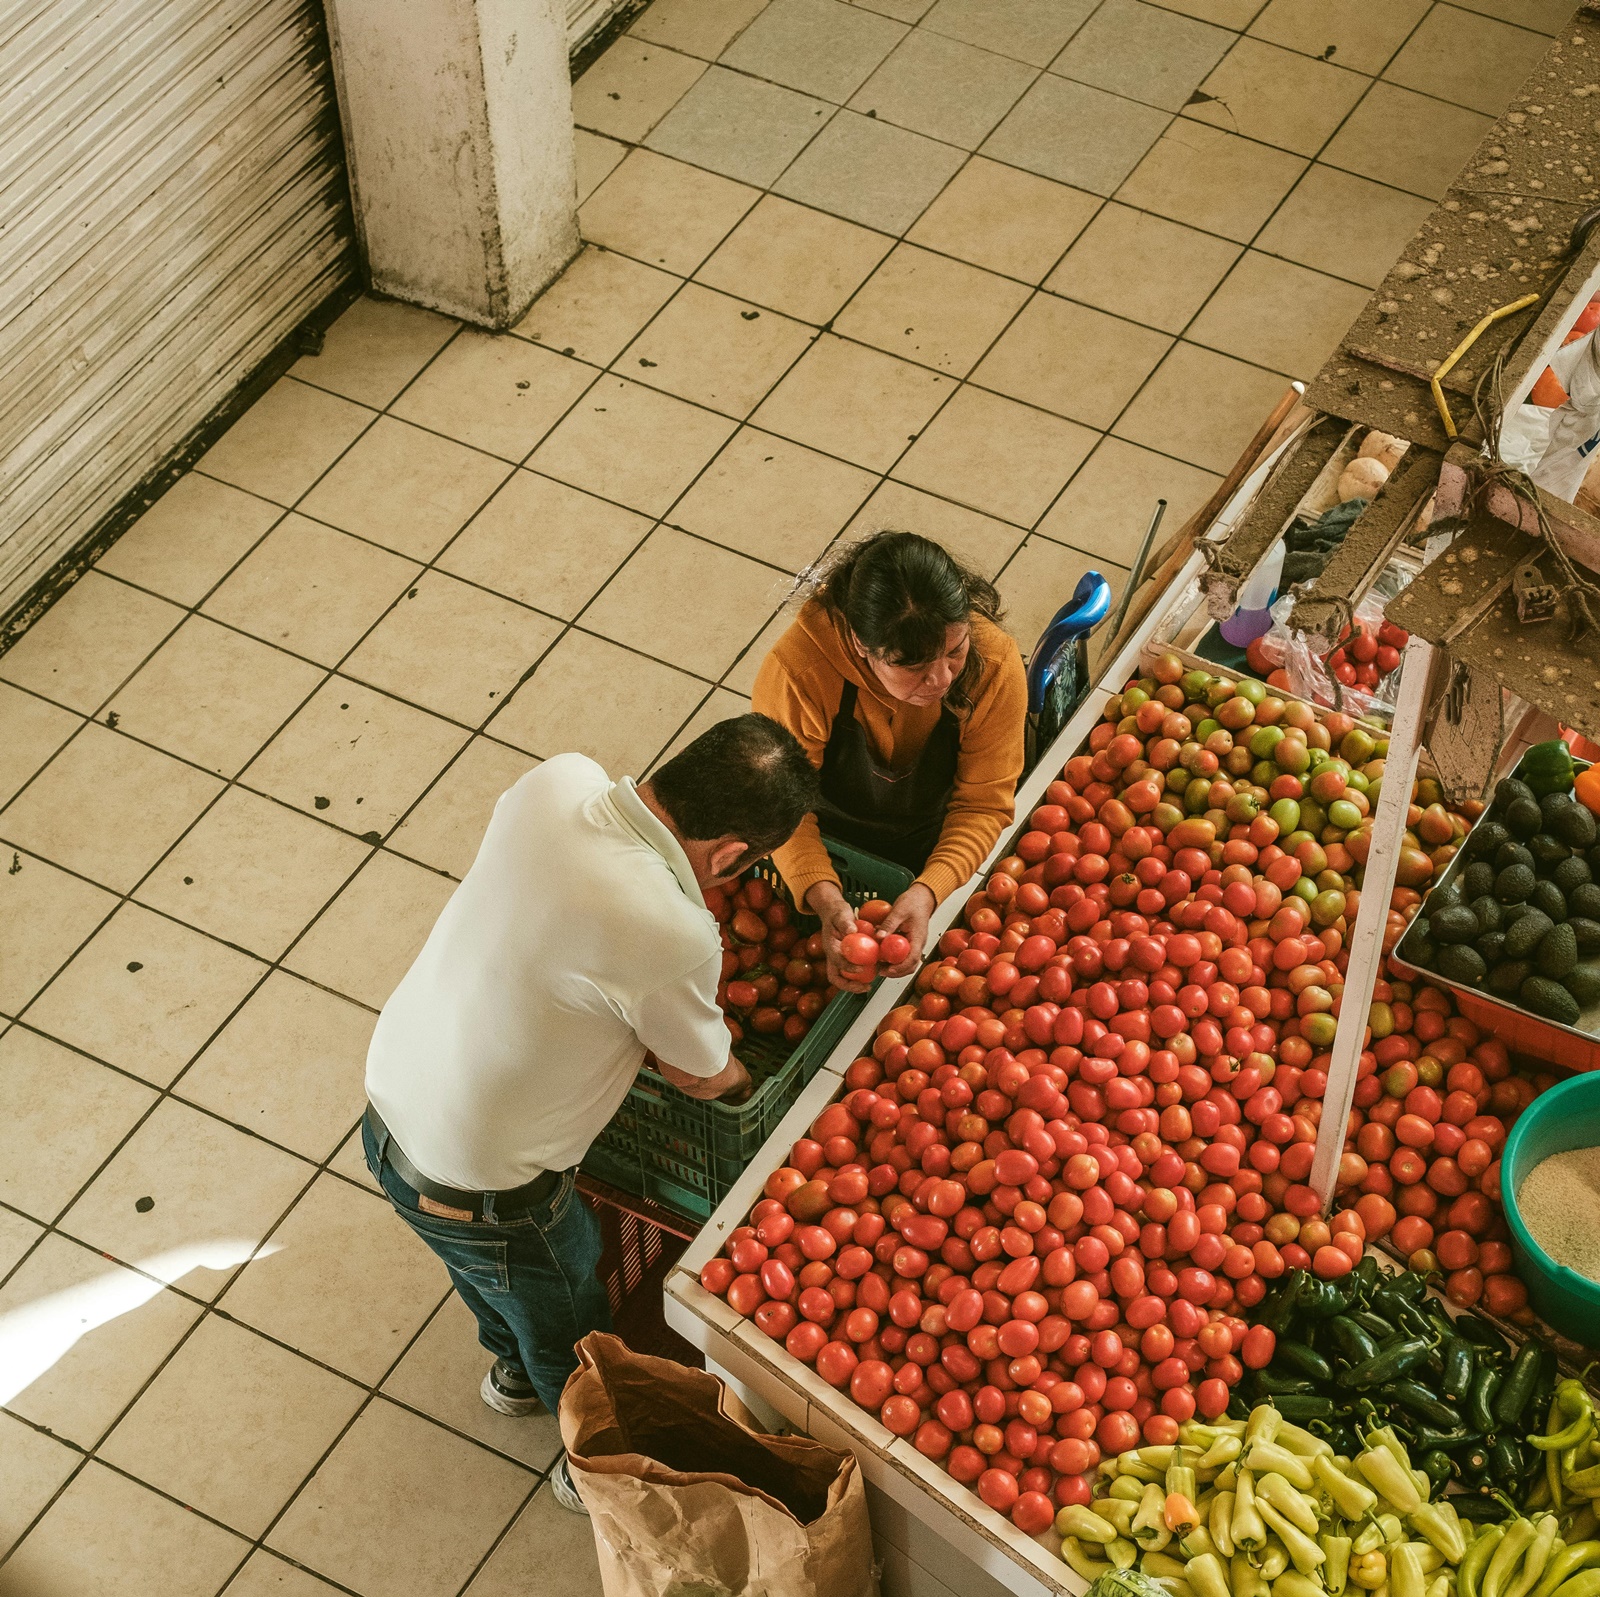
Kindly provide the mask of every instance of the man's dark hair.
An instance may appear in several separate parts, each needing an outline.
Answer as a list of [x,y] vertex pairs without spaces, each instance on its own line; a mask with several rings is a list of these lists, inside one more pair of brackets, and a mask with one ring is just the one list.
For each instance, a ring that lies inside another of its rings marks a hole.
[[748,843],[751,859],[764,855],[788,841],[806,814],[818,807],[819,793],[817,775],[800,743],[784,726],[764,715],[752,713],[717,723],[657,770],[649,780],[654,795],[684,838],[703,841],[731,835]]

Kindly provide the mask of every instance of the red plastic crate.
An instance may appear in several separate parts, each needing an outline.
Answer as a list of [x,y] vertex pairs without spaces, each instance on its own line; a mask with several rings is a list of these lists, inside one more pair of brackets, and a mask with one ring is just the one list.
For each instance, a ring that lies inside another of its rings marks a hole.
[[703,1356],[664,1323],[663,1288],[667,1276],[697,1228],[661,1206],[580,1174],[577,1188],[589,1202],[601,1225],[602,1253],[596,1274],[607,1290],[616,1333],[635,1351],[669,1358],[703,1368]]

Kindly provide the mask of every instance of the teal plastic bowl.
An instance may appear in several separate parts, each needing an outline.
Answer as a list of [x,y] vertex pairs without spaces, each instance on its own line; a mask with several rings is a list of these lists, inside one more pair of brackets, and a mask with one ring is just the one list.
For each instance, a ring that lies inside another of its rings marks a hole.
[[1503,1206],[1512,1235],[1513,1249],[1534,1308],[1553,1328],[1587,1346],[1600,1345],[1600,1285],[1551,1258],[1530,1236],[1515,1198],[1524,1180],[1536,1165],[1557,1153],[1600,1145],[1600,1072],[1584,1072],[1541,1094],[1516,1121],[1504,1150],[1501,1185]]

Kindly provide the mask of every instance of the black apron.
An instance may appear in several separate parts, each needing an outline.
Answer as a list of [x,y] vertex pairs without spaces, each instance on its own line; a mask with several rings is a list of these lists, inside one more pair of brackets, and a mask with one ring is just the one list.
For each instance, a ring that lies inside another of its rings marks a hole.
[[947,705],[942,705],[940,718],[915,764],[899,775],[881,765],[872,753],[866,729],[855,718],[858,688],[846,681],[823,755],[820,773],[821,803],[816,814],[824,834],[920,872],[939,839],[954,786],[960,745],[960,724]]

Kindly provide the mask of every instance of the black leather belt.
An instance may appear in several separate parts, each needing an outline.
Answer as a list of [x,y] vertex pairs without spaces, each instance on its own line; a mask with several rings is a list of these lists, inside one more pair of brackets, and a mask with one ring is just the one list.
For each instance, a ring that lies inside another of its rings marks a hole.
[[374,1107],[368,1103],[364,1119],[380,1149],[380,1156],[419,1196],[419,1208],[426,1213],[460,1221],[505,1220],[517,1218],[550,1198],[565,1172],[549,1170],[519,1188],[496,1191],[470,1191],[449,1187],[429,1179],[410,1161]]

